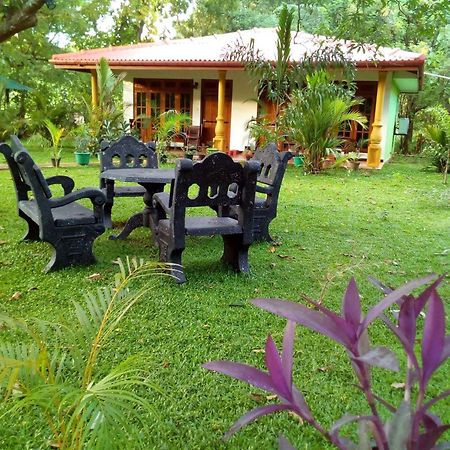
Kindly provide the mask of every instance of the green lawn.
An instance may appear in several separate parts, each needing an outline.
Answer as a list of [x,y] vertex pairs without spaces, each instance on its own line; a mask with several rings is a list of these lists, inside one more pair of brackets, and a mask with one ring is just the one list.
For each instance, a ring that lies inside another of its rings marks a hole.
[[[139,353],[147,356],[150,381],[158,385],[163,393],[149,392],[148,398],[155,407],[155,413],[148,416],[148,427],[142,431],[142,447],[164,449],[188,448],[277,449],[277,436],[283,432],[299,450],[330,448],[313,430],[286,413],[264,418],[242,430],[225,445],[220,437],[242,413],[267,401],[254,388],[200,368],[202,363],[214,359],[232,359],[263,367],[264,353],[260,351],[269,332],[279,344],[285,321],[250,305],[248,299],[267,296],[298,301],[302,292],[337,310],[348,280],[352,275],[358,281],[366,310],[382,296],[366,279],[371,275],[394,287],[429,272],[443,273],[449,270],[449,205],[450,193],[439,174],[424,170],[424,162],[408,159],[386,165],[381,171],[349,173],[343,170],[308,177],[292,166],[288,168],[279,203],[279,215],[272,225],[272,232],[280,245],[258,244],[250,248],[251,276],[238,276],[218,264],[221,251],[221,238],[189,238],[183,260],[188,283],[180,287],[167,278],[157,279],[155,291],[132,310],[117,333],[114,346],[106,350],[101,365],[109,366],[132,354]],[[109,241],[110,229],[96,241],[95,248],[98,263],[88,268],[72,268],[49,274],[41,273],[51,254],[48,244],[19,242],[26,224],[17,217],[14,191],[8,170],[0,172],[0,250],[0,309],[12,315],[56,319],[73,313],[71,302],[82,297],[83,293],[110,282],[116,269],[112,262],[116,257],[137,256],[156,261],[157,253],[146,229],[137,230],[124,242]],[[296,381],[319,419],[328,426],[346,412],[362,412],[363,404],[344,352],[330,341],[299,327],[297,334],[295,357]],[[3,417],[0,422],[0,449],[48,449],[48,433],[39,416]],[[379,393],[388,399],[398,401],[402,393],[390,385],[402,380],[399,374],[375,371],[374,383]],[[60,168],[58,173],[72,175],[78,187],[98,184],[98,167]],[[140,199],[118,199],[112,218],[122,223],[143,205]],[[447,361],[429,387],[432,395],[449,388],[450,367]],[[374,342],[397,346],[382,324],[376,324],[370,333]],[[446,422],[450,421],[449,400],[441,403],[439,410]],[[440,292],[448,300],[450,290],[446,284]],[[101,279],[92,281],[87,277],[100,272]],[[45,175],[56,175],[56,169],[45,169]],[[17,300],[10,299],[16,291],[22,294]],[[36,155],[40,162],[47,157]]]

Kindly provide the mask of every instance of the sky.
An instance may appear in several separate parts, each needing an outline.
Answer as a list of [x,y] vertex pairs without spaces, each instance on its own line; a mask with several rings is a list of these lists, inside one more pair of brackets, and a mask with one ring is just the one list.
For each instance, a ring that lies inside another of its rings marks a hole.
[[[119,9],[122,4],[128,0],[113,0],[111,3],[111,9],[109,14],[103,15],[97,20],[97,30],[101,32],[107,32],[111,30],[114,24],[114,15]],[[144,34],[146,38],[150,37],[157,39],[163,36],[170,39],[175,37],[175,30],[173,25],[175,18],[170,17],[166,18],[160,17],[157,22],[157,27],[158,32],[156,35]],[[49,36],[52,41],[62,49],[68,47],[71,43],[69,36],[64,33],[51,33]],[[191,1],[186,14],[179,16],[182,19],[187,18],[194,10],[196,2],[195,0],[191,0]],[[91,30],[92,35],[96,35],[96,30]]]

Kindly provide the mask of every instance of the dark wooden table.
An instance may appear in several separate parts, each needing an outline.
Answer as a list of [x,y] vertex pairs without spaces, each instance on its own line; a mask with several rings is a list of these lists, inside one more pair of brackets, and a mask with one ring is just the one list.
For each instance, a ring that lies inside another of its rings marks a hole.
[[151,215],[153,207],[152,202],[152,198],[155,193],[163,191],[166,184],[172,183],[175,177],[175,169],[169,169],[130,168],[128,168],[130,169],[112,169],[101,172],[100,177],[105,180],[106,184],[110,181],[120,181],[137,183],[144,187],[146,191],[143,198],[145,206],[143,211],[132,216],[128,220],[123,229],[119,234],[110,236],[110,239],[124,239],[135,229],[139,227],[148,227],[154,232],[152,224]]

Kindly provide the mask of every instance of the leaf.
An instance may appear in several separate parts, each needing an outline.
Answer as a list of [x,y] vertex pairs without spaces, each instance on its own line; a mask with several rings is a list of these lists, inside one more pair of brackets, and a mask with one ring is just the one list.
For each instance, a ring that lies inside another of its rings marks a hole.
[[445,277],[445,275],[442,275],[434,282],[428,287],[420,294],[418,296],[414,304],[416,317],[417,317],[425,306],[430,297],[430,294],[434,291],[435,291],[437,287],[442,281]]
[[238,431],[244,426],[262,416],[275,412],[290,409],[290,405],[284,404],[273,404],[259,407],[250,411],[241,417],[227,432],[224,436],[224,439],[228,439],[230,436]]
[[440,437],[446,430],[450,429],[450,424],[442,425],[437,427],[430,431],[428,431],[420,435],[418,439],[417,448],[421,450],[430,450],[434,448],[437,441]]
[[347,347],[351,345],[350,338],[341,327],[339,322],[321,312],[317,312],[302,305],[286,301],[275,299],[261,299],[250,300],[254,305],[273,313],[291,320],[331,338]]
[[427,276],[411,281],[407,283],[386,295],[378,304],[371,308],[363,320],[359,328],[358,334],[360,335],[369,325],[373,321],[387,308],[415,289],[433,280],[436,276],[435,273]]
[[294,350],[295,328],[295,322],[289,320],[286,325],[283,338],[282,355],[282,367],[285,379],[289,387],[293,386],[292,385],[293,355]]
[[450,335],[447,335],[445,338],[444,347],[442,353],[442,358],[441,365],[446,359],[450,358]]
[[86,278],[92,281],[94,281],[98,280],[102,278],[102,275],[99,273],[94,273],[90,275]]
[[403,333],[410,345],[411,350],[413,351],[416,334],[416,325],[415,304],[414,306],[415,301],[414,297],[408,297],[401,305],[399,314],[398,319],[398,327]]
[[245,364],[222,360],[202,364],[204,368],[224,374],[265,390],[275,393],[277,393],[277,389],[274,386],[268,374],[251,366]]
[[312,420],[312,415],[307,403],[302,393],[293,385],[292,390],[293,398],[293,402],[294,406],[298,409],[298,413],[307,420]]
[[290,385],[289,387],[285,378],[281,360],[277,349],[272,337],[269,335],[266,340],[265,355],[265,360],[268,371],[273,384],[277,390],[277,394],[285,399],[290,401],[292,397],[291,394]]
[[413,347],[405,335],[402,330],[395,326],[389,318],[384,314],[380,314],[380,318],[388,327],[392,332],[399,340],[403,347],[406,353],[416,370],[420,369],[418,363]]
[[423,363],[421,384],[424,388],[433,373],[439,366],[442,362],[442,357],[445,341],[445,313],[443,303],[436,291],[432,291],[430,298],[423,332],[422,347],[422,365]]
[[343,299],[342,310],[345,319],[355,332],[356,333],[361,321],[361,309],[360,298],[356,283],[354,278],[352,277],[349,283],[345,294]]
[[340,428],[346,425],[355,421],[371,421],[373,420],[373,416],[360,416],[348,414],[346,413],[339,419],[333,423],[329,431],[330,434],[336,434],[336,436]]
[[22,292],[18,291],[16,291],[10,298],[10,300],[17,300],[21,298],[22,296]]
[[392,351],[385,347],[374,347],[365,354],[358,357],[352,357],[352,359],[366,363],[370,365],[386,369],[395,371],[399,371],[399,364],[396,355]]
[[293,446],[284,436],[280,435],[278,439],[279,449],[280,450],[295,450],[295,448]]
[[447,390],[425,403],[420,411],[421,412],[425,411],[439,401],[449,396],[450,396],[450,390]]
[[390,450],[406,450],[408,438],[410,434],[411,426],[411,415],[410,406],[408,402],[403,401],[390,421],[386,423],[388,444]]

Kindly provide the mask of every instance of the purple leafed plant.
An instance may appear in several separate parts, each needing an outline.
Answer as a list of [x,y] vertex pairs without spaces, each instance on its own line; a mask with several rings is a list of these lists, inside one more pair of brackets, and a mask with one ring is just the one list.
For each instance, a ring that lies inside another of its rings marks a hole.
[[[277,395],[280,402],[259,407],[247,413],[238,420],[226,434],[227,438],[244,426],[261,416],[284,410],[292,411],[315,428],[338,449],[423,450],[450,448],[450,443],[436,443],[442,434],[450,427],[429,411],[434,404],[450,395],[450,389],[426,401],[426,389],[433,374],[450,356],[450,335],[445,336],[445,314],[443,302],[436,290],[443,278],[431,275],[408,283],[395,290],[388,288],[377,281],[370,280],[384,291],[385,297],[363,317],[360,298],[354,278],[349,282],[342,304],[341,316],[306,297],[312,308],[287,301],[275,299],[255,299],[251,301],[254,305],[288,319],[284,334],[281,356],[270,334],[266,340],[265,351],[266,372],[244,364],[227,361],[213,361],[203,365],[207,369],[225,374]],[[295,328],[296,323],[316,331],[344,346],[350,359],[361,390],[369,406],[369,412],[364,415],[345,415],[336,421],[328,430],[315,419],[303,395],[293,383],[293,355]],[[404,397],[400,405],[394,406],[373,392],[371,382],[371,366],[398,371],[399,364],[394,353],[386,347],[370,345],[367,328],[377,318],[381,319],[396,336],[405,352],[407,363]],[[356,444],[340,434],[340,428],[352,422],[359,422],[359,440]],[[427,305],[420,351],[415,350],[418,317]],[[384,312],[396,302],[400,310],[393,321]],[[379,413],[380,404],[392,413],[390,419],[384,423]],[[416,297],[411,294],[412,290],[436,280]],[[279,442],[281,449],[291,449],[289,442],[281,436]]]

